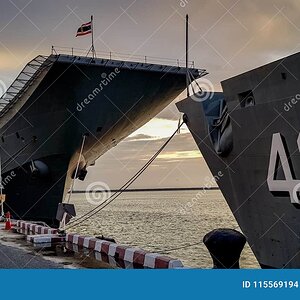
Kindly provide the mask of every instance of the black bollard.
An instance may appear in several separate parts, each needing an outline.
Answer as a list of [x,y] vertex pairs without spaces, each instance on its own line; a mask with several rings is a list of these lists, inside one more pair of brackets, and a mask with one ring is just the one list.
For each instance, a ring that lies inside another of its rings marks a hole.
[[241,253],[246,243],[246,239],[244,235],[237,231],[232,229],[215,229],[209,233],[204,236],[203,241],[208,249],[213,260],[213,269],[239,269],[239,261]]

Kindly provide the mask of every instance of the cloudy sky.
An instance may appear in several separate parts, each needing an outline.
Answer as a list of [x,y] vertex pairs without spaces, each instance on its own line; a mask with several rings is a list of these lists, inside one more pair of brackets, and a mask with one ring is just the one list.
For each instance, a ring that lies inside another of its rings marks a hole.
[[[299,0],[137,0],[57,0],[53,1],[39,0],[0,0],[0,94],[14,79],[26,63],[38,54],[49,54],[52,45],[85,49],[89,47],[89,37],[75,39],[75,32],[82,22],[87,22],[93,13],[95,20],[95,46],[98,51],[108,51],[171,58],[184,58],[184,17],[187,12],[190,16],[190,59],[195,60],[196,66],[207,69],[210,73],[207,77],[213,84],[215,90],[220,90],[220,81],[271,61],[299,51],[300,35],[300,22],[299,18],[300,4]],[[174,104],[179,98],[164,111],[144,127],[139,130],[97,161],[96,166],[90,169],[86,182],[77,184],[77,188],[83,189],[93,181],[104,181],[112,188],[117,188],[136,172],[175,130],[180,116]],[[177,135],[165,151],[136,183],[133,187],[193,187],[205,184],[211,175],[203,159],[187,129],[183,129],[181,134]]]

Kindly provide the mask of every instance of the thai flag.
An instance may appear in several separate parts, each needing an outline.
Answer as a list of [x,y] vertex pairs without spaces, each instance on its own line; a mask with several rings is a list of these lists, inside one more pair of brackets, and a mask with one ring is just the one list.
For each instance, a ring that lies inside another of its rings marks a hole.
[[91,21],[89,22],[81,25],[81,26],[77,31],[76,37],[81,36],[88,35],[86,34],[91,34],[92,32],[92,23]]

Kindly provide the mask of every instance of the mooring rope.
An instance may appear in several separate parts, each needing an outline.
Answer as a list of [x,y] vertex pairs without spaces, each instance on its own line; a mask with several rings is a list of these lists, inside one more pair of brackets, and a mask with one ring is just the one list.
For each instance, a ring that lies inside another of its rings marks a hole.
[[[203,91],[203,90],[192,73],[193,72],[188,71],[188,76],[191,83],[192,83],[195,82],[199,90],[197,93],[200,93],[198,92],[202,93]],[[196,94],[196,92],[194,86],[191,84],[191,87],[194,94]]]
[[117,191],[111,196],[100,204],[91,210],[72,222],[71,222],[67,225],[67,229],[69,229],[80,224],[84,222],[95,215],[106,207],[116,199],[134,183],[146,170],[151,164],[159,155],[166,147],[177,133],[179,129],[183,126],[184,122],[182,122],[178,127],[176,130],[170,137],[161,147],[150,159],[135,175],[131,178]]
[[167,253],[179,250],[185,249],[198,245],[202,244],[202,242],[198,242],[196,243],[191,244],[183,246],[182,246],[175,248],[168,249],[160,251],[156,251],[159,253]]

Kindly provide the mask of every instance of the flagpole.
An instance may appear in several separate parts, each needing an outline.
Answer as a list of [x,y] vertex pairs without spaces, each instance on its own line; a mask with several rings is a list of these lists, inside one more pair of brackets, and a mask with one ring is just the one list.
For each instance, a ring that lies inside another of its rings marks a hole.
[[190,95],[189,84],[190,86],[189,73],[189,16],[187,13],[186,18],[186,77],[187,93],[187,97],[191,96]]
[[94,39],[94,26],[93,19],[93,15],[91,15],[91,22],[92,36],[92,54],[94,59],[96,55],[95,54]]

